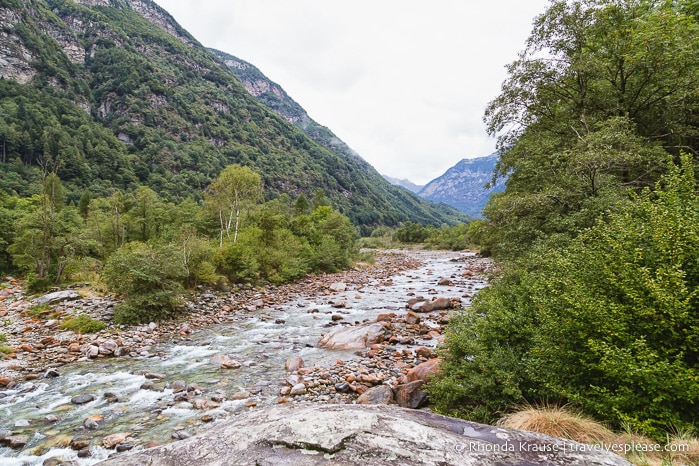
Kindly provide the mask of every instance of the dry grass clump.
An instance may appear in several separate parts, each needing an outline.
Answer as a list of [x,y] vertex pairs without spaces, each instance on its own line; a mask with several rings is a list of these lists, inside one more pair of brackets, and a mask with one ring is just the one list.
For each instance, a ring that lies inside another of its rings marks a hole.
[[[613,432],[600,423],[565,406],[561,407],[545,405],[543,406],[527,406],[516,412],[501,418],[497,425],[507,428],[530,431],[574,441],[581,443],[602,445],[607,449],[618,452],[623,456],[624,448],[633,445],[655,445],[657,441],[633,432],[629,429],[623,434]],[[669,437],[664,451],[630,451],[625,457],[636,466],[699,466],[699,438],[693,436],[687,432],[681,432]]]
[[600,423],[579,413],[572,411],[569,407],[547,406],[536,407],[529,406],[517,412],[507,415],[498,421],[499,426],[520,430],[526,430],[588,444],[610,443],[616,438],[615,434]]

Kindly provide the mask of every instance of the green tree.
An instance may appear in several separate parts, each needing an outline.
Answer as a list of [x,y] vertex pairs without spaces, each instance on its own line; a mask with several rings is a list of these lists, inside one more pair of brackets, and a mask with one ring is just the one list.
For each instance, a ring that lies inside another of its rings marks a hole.
[[223,238],[224,232],[229,240],[234,217],[235,221],[233,243],[237,242],[240,223],[240,217],[241,209],[244,205],[259,200],[261,193],[261,177],[249,168],[238,165],[228,165],[221,173],[213,183],[209,186],[207,194],[207,201],[218,214],[220,225],[219,247],[223,247]]
[[500,253],[519,254],[535,241],[553,234],[574,235],[593,224],[597,217],[620,199],[628,188],[639,190],[656,182],[664,166],[664,150],[677,157],[681,148],[699,153],[699,127],[696,110],[699,99],[699,28],[694,17],[682,13],[676,2],[636,0],[557,0],[534,22],[534,28],[520,57],[508,67],[509,76],[500,93],[488,106],[485,117],[489,134],[498,135],[501,155],[496,174],[509,176],[505,192],[495,197],[485,210]]

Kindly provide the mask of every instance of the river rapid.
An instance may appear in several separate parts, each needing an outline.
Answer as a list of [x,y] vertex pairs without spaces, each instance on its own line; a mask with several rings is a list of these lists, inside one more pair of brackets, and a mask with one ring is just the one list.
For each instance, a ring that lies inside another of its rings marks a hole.
[[[317,346],[321,336],[338,328],[375,322],[379,315],[393,313],[400,320],[410,310],[405,306],[410,298],[446,297],[467,307],[473,295],[486,285],[485,271],[491,263],[471,252],[419,251],[385,251],[377,256],[377,267],[358,267],[350,274],[325,275],[294,289],[294,295],[282,294],[284,300],[253,310],[231,309],[219,323],[192,326],[192,331],[168,336],[158,335],[150,351],[132,352],[129,356],[88,358],[55,367],[34,378],[18,379],[9,387],[0,387],[0,436],[23,436],[28,441],[20,448],[0,445],[0,466],[58,464],[91,465],[119,452],[172,442],[201,432],[239,412],[282,402],[348,403],[356,401],[357,393],[336,391],[331,383],[319,382],[320,377],[341,377],[332,367],[344,366],[365,373],[377,374],[382,383],[395,384],[406,369],[405,356],[397,366],[390,358],[378,366],[359,351],[328,349]],[[390,351],[411,356],[415,348],[434,348],[442,338],[433,336],[440,332],[439,321],[446,321],[449,310],[422,317],[428,330],[433,327],[436,333],[421,332],[410,338],[393,338]],[[308,390],[298,396],[280,395],[292,382],[284,363],[295,357],[301,358],[306,369]],[[210,362],[216,355],[224,355],[238,362],[241,367],[225,368]],[[119,433],[129,436],[115,448],[105,448],[105,437]],[[392,256],[409,255],[411,268],[390,265]],[[1,376],[11,362],[0,361]],[[85,397],[87,402],[76,405],[74,397]],[[407,366],[421,362],[415,357]],[[374,273],[383,264],[382,273]]]

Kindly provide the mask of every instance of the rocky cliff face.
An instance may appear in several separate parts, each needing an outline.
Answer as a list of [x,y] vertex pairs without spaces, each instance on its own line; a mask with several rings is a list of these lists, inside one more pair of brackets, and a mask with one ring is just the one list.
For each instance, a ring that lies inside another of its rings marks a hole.
[[485,157],[470,159],[463,159],[439,177],[429,183],[418,193],[422,197],[437,202],[445,203],[474,218],[482,218],[482,210],[492,193],[502,191],[504,187],[504,180],[500,179],[494,187],[490,188],[485,187],[492,179],[494,168],[499,156],[495,153]]
[[15,11],[7,7],[0,7],[0,23],[6,26],[0,32],[0,77],[15,80],[21,84],[25,84],[31,81],[36,72],[31,65],[34,57],[30,50],[24,45],[20,36],[12,30],[8,31],[8,26],[14,26],[21,22],[21,16]]

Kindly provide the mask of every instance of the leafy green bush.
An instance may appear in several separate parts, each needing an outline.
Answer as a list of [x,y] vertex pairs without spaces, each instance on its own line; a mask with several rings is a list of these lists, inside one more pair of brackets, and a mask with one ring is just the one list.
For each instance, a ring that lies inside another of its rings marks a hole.
[[80,315],[66,319],[61,323],[60,328],[66,330],[70,330],[79,333],[96,333],[106,328],[107,324],[97,319],[92,318],[88,315],[84,314],[80,314]]
[[430,233],[422,224],[406,221],[394,232],[394,239],[404,243],[422,243],[429,237]]
[[139,242],[131,242],[116,251],[107,262],[104,273],[105,281],[111,289],[125,298],[124,302],[116,307],[114,319],[118,323],[136,323],[169,318],[179,302],[178,294],[183,290],[179,280],[184,279],[186,274],[182,259],[172,245],[155,247]]
[[536,247],[526,259],[505,269],[502,278],[479,294],[473,307],[451,322],[441,378],[428,387],[440,411],[483,418],[493,417],[513,404],[546,400],[561,403],[573,402],[597,418],[628,426],[659,440],[669,428],[690,428],[699,416],[699,300],[699,203],[691,158],[686,155],[681,168],[672,165],[653,193],[648,190],[567,244],[556,248]]

